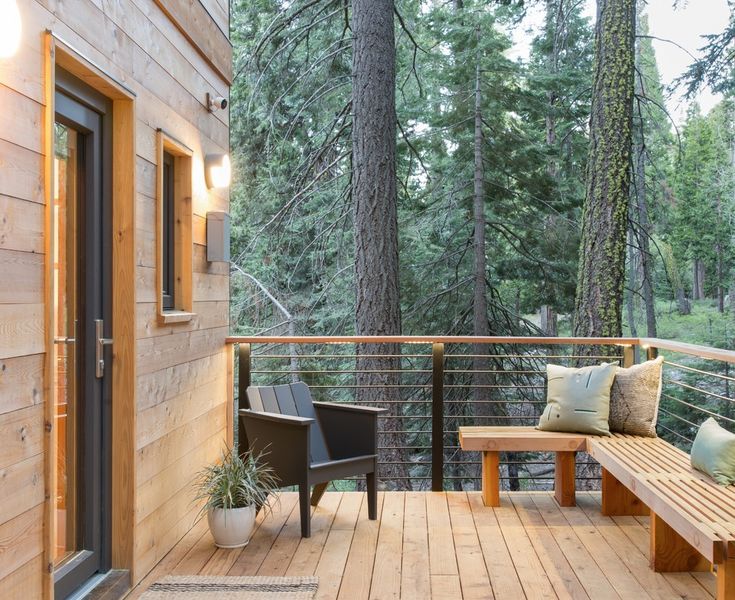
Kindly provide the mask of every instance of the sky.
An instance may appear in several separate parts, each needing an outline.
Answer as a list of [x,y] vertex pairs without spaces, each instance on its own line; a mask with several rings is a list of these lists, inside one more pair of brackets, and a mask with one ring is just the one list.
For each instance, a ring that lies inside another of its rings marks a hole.
[[[663,84],[667,85],[681,75],[692,60],[687,51],[696,56],[700,53],[698,51],[705,43],[701,35],[721,32],[726,27],[729,17],[728,0],[680,0],[678,8],[673,8],[674,0],[647,0],[646,5],[646,13],[648,13],[650,34],[660,40],[652,40]],[[525,23],[514,32],[515,47],[513,55],[524,57],[528,55],[528,38],[526,27],[538,27],[542,22],[542,9],[538,4],[536,9],[530,11]],[[680,124],[684,119],[687,105],[678,93],[667,100],[667,106],[675,122]],[[708,90],[704,90],[697,99],[705,113],[721,100],[721,95],[714,95]],[[585,4],[584,14],[594,22],[596,9],[594,0],[584,0]],[[661,40],[670,40],[682,47],[666,42]]]

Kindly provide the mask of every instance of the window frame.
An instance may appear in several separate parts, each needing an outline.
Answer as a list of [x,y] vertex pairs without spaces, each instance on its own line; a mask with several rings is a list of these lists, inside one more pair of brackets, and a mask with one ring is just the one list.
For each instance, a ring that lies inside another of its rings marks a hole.
[[157,133],[156,237],[156,290],[157,316],[160,324],[187,322],[193,318],[192,293],[192,159],[193,151],[160,128]]
[[174,179],[175,173],[175,160],[172,154],[164,149],[163,156],[163,178],[161,203],[162,217],[161,235],[162,253],[161,267],[162,291],[162,310],[168,312],[176,309],[175,300],[176,263],[175,242],[175,183]]

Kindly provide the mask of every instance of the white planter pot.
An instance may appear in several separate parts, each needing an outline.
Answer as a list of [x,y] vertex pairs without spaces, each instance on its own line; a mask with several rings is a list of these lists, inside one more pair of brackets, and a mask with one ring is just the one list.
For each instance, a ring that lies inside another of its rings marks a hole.
[[216,546],[223,548],[235,548],[247,545],[254,526],[256,513],[254,505],[242,508],[226,509],[218,508],[210,509],[207,514],[209,527],[214,539]]

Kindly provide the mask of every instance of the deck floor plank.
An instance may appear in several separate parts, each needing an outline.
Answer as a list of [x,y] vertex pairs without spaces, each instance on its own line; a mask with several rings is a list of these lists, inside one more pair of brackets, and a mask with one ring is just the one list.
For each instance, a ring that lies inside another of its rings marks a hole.
[[555,537],[544,521],[530,494],[515,493],[510,496],[511,500],[541,563],[558,597],[562,600],[585,600],[589,597],[569,562],[557,543]]
[[[568,523],[554,499],[547,495],[533,495],[532,498],[547,526],[554,536],[557,542],[589,596],[595,600],[616,600],[620,597],[598,564],[579,536],[587,532],[577,530]],[[606,556],[606,560],[611,558]]]
[[[580,508],[624,564],[652,599],[667,600],[681,596],[681,592],[671,585],[664,574],[654,572],[649,568],[647,553],[641,552],[638,547],[631,545],[630,540],[622,529],[617,526],[612,518],[601,514],[597,503],[587,495],[578,495],[577,503]],[[688,590],[691,594],[692,586],[697,584],[692,580]]]
[[488,574],[477,531],[466,492],[448,492],[447,495],[450,514],[451,524],[459,571],[462,594],[463,598],[468,599],[487,600],[495,598]]
[[[693,573],[662,573],[664,578],[675,592],[677,598],[705,598],[714,597],[716,584],[714,576],[704,573],[699,574]],[[649,532],[650,518],[646,516],[616,516],[612,518],[615,525],[639,551],[644,557],[647,565],[650,549],[650,537]],[[601,499],[599,494],[589,494],[588,498],[595,504],[593,510],[598,510],[601,505]],[[702,586],[706,590],[706,594],[702,597]]]
[[311,538],[300,538],[298,547],[285,572],[287,576],[313,575],[315,571],[336,516],[340,511],[343,494],[331,494],[323,496],[317,508],[312,508],[311,527]]
[[345,567],[339,591],[338,600],[368,600],[369,597],[381,518],[384,493],[380,492],[378,496],[377,511],[378,520],[372,521],[368,519],[368,508],[366,498],[363,502]]
[[279,536],[290,516],[296,511],[298,517],[298,493],[293,493],[281,494],[277,503],[272,507],[272,511],[256,531],[248,544],[239,555],[229,570],[227,574],[235,576],[255,575],[273,546],[274,542]]
[[431,598],[430,569],[426,500],[426,494],[419,492],[408,492],[405,499],[403,545],[401,581],[401,596],[408,599],[412,594],[419,598]]
[[241,550],[217,551],[203,521],[196,525],[126,598],[135,600],[154,582],[168,574],[293,575],[316,574],[319,578],[318,600],[363,600],[388,598],[450,600],[481,598],[501,600],[629,598],[633,600],[675,598],[711,600],[714,580],[712,574],[654,573],[648,569],[646,521],[623,517],[610,518],[600,515],[599,494],[579,492],[577,507],[559,508],[550,492],[502,493],[500,507],[486,508],[478,492],[381,492],[378,497],[378,521],[368,521],[365,493],[328,492],[312,514],[312,539],[301,539],[297,493],[286,492],[271,513],[258,516],[257,527],[249,544]]
[[493,509],[501,530],[505,542],[508,548],[518,576],[524,591],[527,600],[542,600],[558,598],[546,572],[534,549],[530,539],[512,503],[508,494],[501,494],[501,506]]
[[484,506],[481,495],[477,493],[468,493],[468,499],[469,505],[473,518],[493,591],[496,598],[513,598],[524,599],[525,595],[517,573],[494,512]]
[[403,528],[405,504],[405,492],[386,494],[384,501],[379,533],[370,594],[370,600],[379,600],[398,599],[401,595],[401,559],[403,548]]

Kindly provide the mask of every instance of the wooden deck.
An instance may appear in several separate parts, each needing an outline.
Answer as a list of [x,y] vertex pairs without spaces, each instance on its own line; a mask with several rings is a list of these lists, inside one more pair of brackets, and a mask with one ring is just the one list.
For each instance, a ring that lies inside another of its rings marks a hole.
[[127,598],[134,600],[152,583],[167,574],[256,575],[318,575],[319,584],[318,598],[351,600],[395,598],[418,599],[499,598],[513,600],[525,598],[634,599],[713,598],[715,581],[712,573],[653,573],[648,566],[648,519],[643,517],[601,517],[599,493],[578,493],[578,507],[560,509],[549,492],[503,494],[500,508],[484,508],[479,492],[413,493],[390,492],[379,495],[379,521],[368,521],[365,493],[327,493],[312,516],[312,538],[301,540],[296,493],[282,494],[279,506],[266,519],[259,515],[258,526],[247,548],[235,550],[215,549],[204,521],[199,522]]

